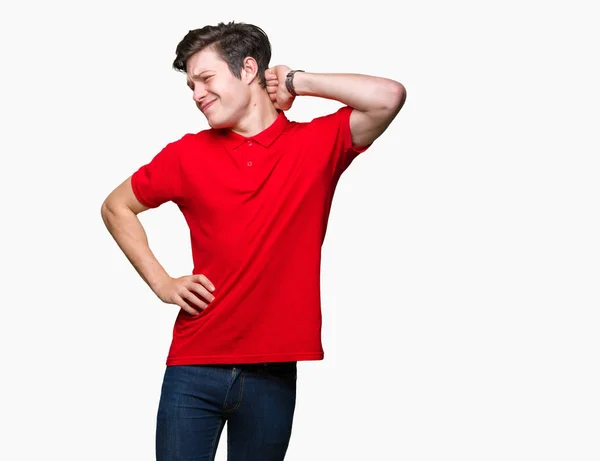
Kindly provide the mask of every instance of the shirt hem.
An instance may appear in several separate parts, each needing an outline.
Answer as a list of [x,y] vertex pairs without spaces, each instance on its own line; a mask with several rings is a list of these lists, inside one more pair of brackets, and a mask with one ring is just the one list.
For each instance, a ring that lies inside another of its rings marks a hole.
[[324,356],[324,352],[318,352],[314,353],[299,353],[277,354],[245,355],[223,356],[199,356],[167,358],[166,363],[167,366],[180,365],[215,364],[246,364],[272,362],[301,361],[316,360],[323,360]]

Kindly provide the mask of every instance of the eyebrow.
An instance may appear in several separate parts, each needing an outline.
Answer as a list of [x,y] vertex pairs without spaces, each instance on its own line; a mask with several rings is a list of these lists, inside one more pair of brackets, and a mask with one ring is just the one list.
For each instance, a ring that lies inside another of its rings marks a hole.
[[200,78],[203,73],[207,72],[211,72],[211,70],[206,70],[202,71],[200,73],[194,74],[193,74],[190,80],[189,76],[186,80],[187,86],[190,87],[191,87],[191,82]]
[[210,72],[210,70],[205,70],[201,72],[196,74],[192,74],[191,79],[194,80],[200,78],[201,75],[206,72]]

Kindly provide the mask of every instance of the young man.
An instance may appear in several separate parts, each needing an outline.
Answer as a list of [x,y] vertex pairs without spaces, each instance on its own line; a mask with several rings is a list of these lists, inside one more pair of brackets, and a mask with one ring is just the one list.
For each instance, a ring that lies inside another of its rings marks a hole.
[[[212,127],[172,142],[113,191],[102,205],[102,216],[110,233],[143,279],[162,301],[178,306],[157,415],[156,451],[158,461],[189,459],[213,460],[224,423],[228,423],[228,459],[232,461],[283,461],[289,443],[296,398],[297,360],[323,360],[321,337],[320,270],[321,251],[334,191],[342,172],[385,131],[404,104],[406,93],[402,84],[390,79],[354,74],[321,74],[295,70],[283,65],[268,68],[271,55],[269,39],[259,27],[241,23],[220,24],[190,31],[177,46],[174,68],[185,73],[196,105]],[[171,277],[154,257],[137,214],[169,201],[177,204],[189,225],[194,266],[191,276]],[[336,100],[344,105],[337,112],[303,123],[290,122],[282,112],[290,108],[296,96],[308,95]]]

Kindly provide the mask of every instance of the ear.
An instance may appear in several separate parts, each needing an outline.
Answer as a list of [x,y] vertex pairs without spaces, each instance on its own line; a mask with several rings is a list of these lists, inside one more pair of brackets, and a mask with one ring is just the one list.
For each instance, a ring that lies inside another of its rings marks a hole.
[[258,65],[254,58],[250,57],[246,57],[243,62],[241,73],[242,81],[250,85],[257,77],[258,71]]

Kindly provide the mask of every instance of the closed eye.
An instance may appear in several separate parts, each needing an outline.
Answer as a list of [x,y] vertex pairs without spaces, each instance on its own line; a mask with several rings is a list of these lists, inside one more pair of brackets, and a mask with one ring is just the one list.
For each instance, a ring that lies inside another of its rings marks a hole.
[[[215,76],[213,75],[209,75],[211,76],[208,76],[200,78],[200,80],[202,80],[204,82],[208,81],[211,78]],[[194,85],[188,81],[187,85],[193,92],[194,88]]]

